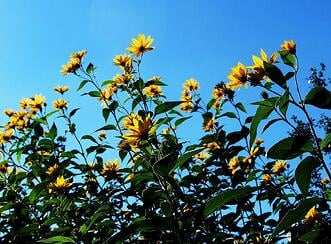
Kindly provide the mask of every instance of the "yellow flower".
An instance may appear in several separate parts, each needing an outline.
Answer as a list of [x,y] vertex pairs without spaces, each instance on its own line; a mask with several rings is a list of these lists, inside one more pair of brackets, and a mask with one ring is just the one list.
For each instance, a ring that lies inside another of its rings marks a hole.
[[121,67],[123,70],[130,71],[132,70],[132,59],[130,55],[124,54],[122,55],[116,55],[114,59],[113,60],[114,64],[117,66]]
[[221,106],[221,102],[218,100],[216,100],[213,105],[214,110],[215,109],[219,109]]
[[22,110],[22,111],[15,112],[13,116],[10,118],[8,124],[5,126],[8,128],[15,128],[21,131],[25,129],[29,123],[30,117],[30,116],[26,111]]
[[19,104],[22,110],[25,110],[28,106],[30,101],[28,101],[30,100],[26,98],[22,98]]
[[0,172],[1,172],[9,174],[11,171],[10,167],[7,166],[9,165],[3,164],[0,163]]
[[271,180],[271,175],[269,174],[263,174],[262,179],[264,183],[269,183]]
[[129,127],[134,125],[133,121],[136,119],[138,119],[138,114],[132,113],[128,115],[124,118],[124,119],[122,127],[124,129],[128,129]]
[[277,174],[281,173],[285,171],[287,167],[286,161],[277,161],[273,166],[273,170],[272,172],[276,174]]
[[54,92],[55,91],[63,95],[63,94],[69,90],[69,87],[65,86],[57,86],[54,88]]
[[48,168],[46,172],[46,174],[50,175],[54,175],[58,170],[59,169],[59,165],[58,164],[54,164],[54,165]]
[[183,101],[189,102],[193,100],[192,99],[190,91],[185,89],[186,90],[183,90],[181,98],[182,102]]
[[326,185],[330,183],[330,180],[326,178],[323,178],[321,181],[322,184]]
[[98,135],[101,140],[106,139],[106,132],[105,131],[101,131],[101,133],[100,131]]
[[151,85],[149,86],[145,88],[144,87],[143,93],[148,96],[151,97],[155,97],[163,95],[162,93],[161,86],[155,85]]
[[150,78],[149,81],[160,82],[161,82],[161,78],[158,76],[154,76]]
[[217,100],[222,99],[226,98],[225,97],[225,91],[223,89],[219,88],[216,88],[213,90],[212,97]]
[[87,53],[86,50],[81,50],[81,51],[74,53],[71,54],[70,59],[67,63],[68,64],[63,65],[62,68],[61,72],[63,75],[67,75],[69,73],[75,73],[81,66],[82,60],[85,54]]
[[220,149],[220,145],[219,147],[218,143],[214,142],[209,142],[211,143],[204,143],[206,144],[202,145],[210,151],[213,151],[217,149]]
[[134,77],[132,73],[127,73],[123,74],[118,74],[114,77],[113,78],[114,82],[118,84],[119,85],[126,85],[132,80],[133,80]]
[[64,176],[58,176],[55,183],[50,183],[49,186],[50,190],[57,190],[59,191],[67,189],[71,187],[73,183],[70,183],[69,180],[65,179],[64,180]]
[[261,49],[261,58],[254,55],[253,54],[252,59],[255,65],[247,67],[247,69],[250,69],[254,71],[251,73],[249,73],[249,77],[253,83],[253,84],[257,84],[262,80],[266,78],[266,74],[264,68],[264,62],[266,62],[270,64],[274,64],[275,63],[278,56],[278,52],[274,52],[270,58],[270,60],[267,55],[264,51],[265,50]]
[[11,109],[6,109],[5,111],[4,109],[4,114],[8,116],[9,117],[10,117],[14,115],[14,111]]
[[193,156],[193,158],[201,160],[203,160],[209,157],[209,155],[208,154],[204,152],[201,152]]
[[287,52],[292,54],[296,54],[296,45],[294,41],[292,40],[285,40],[283,44],[281,46],[282,50],[283,50]]
[[148,51],[150,51],[155,47],[151,47],[152,42],[153,44],[153,40],[149,35],[146,39],[146,36],[142,34],[139,34],[137,39],[133,38],[132,37],[132,41],[127,49],[128,51],[132,53],[136,56],[140,56],[144,53]]
[[67,101],[61,98],[56,100],[53,103],[53,107],[57,110],[62,110],[67,109],[68,103]]
[[255,144],[258,146],[262,144],[263,142],[264,144],[264,140],[263,140],[259,138],[255,140],[254,143]]
[[132,121],[133,125],[130,125],[127,127],[128,133],[127,133],[123,135],[123,139],[130,145],[132,149],[135,149],[137,145],[142,140],[146,139],[155,132],[156,128],[153,124],[151,120],[150,114],[147,114],[149,115],[143,117],[139,115],[134,115]]
[[247,85],[247,81],[248,77],[246,67],[242,64],[239,61],[237,66],[232,68],[231,72],[228,76],[228,77],[230,81],[226,86],[230,89],[233,90],[237,89],[243,86],[248,87]]
[[213,130],[217,125],[217,121],[216,123],[214,118],[212,118],[206,122],[203,127],[204,131],[208,132]]
[[14,130],[12,129],[5,129],[4,131],[0,131],[0,144],[5,144],[9,142],[12,138],[14,134]]
[[185,81],[187,82],[183,84],[183,88],[186,90],[193,91],[195,91],[199,89],[199,83],[195,80],[194,79],[190,79]]
[[81,63],[83,57],[86,55],[87,51],[86,50],[82,50],[78,52],[76,52],[71,54],[70,57],[71,61],[73,59],[79,59]]
[[101,176],[102,174],[105,178],[109,178],[114,177],[119,169],[119,164],[117,159],[116,159],[112,162],[113,161],[108,161],[106,164],[105,163],[101,172]]
[[171,130],[171,128],[169,127],[167,128],[162,130],[162,134],[165,135],[166,135],[170,134]]
[[229,169],[232,170],[231,172],[233,176],[235,174],[239,167],[239,160],[237,156],[236,156],[232,158],[229,163],[228,166]]
[[193,108],[193,103],[191,102],[185,102],[181,104],[179,108],[181,108],[179,109],[185,112],[190,112]]
[[305,219],[308,221],[310,221],[314,219],[318,216],[318,211],[315,206],[313,207],[309,210],[305,216]]
[[31,110],[36,111],[41,111],[44,106],[45,106],[45,102],[46,98],[43,96],[39,94],[40,95],[35,95],[35,96],[30,98],[28,105],[28,108],[29,106]]

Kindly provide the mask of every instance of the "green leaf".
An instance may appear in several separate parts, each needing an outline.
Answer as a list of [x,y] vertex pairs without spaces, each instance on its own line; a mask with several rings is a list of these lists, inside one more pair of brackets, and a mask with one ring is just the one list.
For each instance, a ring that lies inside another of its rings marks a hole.
[[295,174],[295,178],[300,190],[305,197],[308,195],[309,187],[311,180],[311,175],[314,169],[316,169],[319,165],[320,167],[320,162],[318,158],[311,156],[309,156],[300,162],[296,169]]
[[203,214],[205,217],[217,210],[223,206],[228,203],[228,202],[241,197],[246,196],[257,190],[257,188],[255,187],[245,187],[243,188],[230,190],[223,192],[212,198],[207,201],[204,210]]
[[330,143],[331,139],[331,133],[328,133],[325,138],[324,138],[320,144],[320,146],[322,150],[328,147]]
[[75,115],[75,113],[81,108],[77,108],[73,109],[69,114],[69,117],[71,117]]
[[85,135],[81,137],[81,140],[89,140],[97,144],[99,143],[97,141],[93,136],[89,135]]
[[45,181],[35,186],[32,190],[29,195],[29,197],[28,197],[30,202],[33,203],[39,198],[44,190],[47,189],[47,186],[49,182],[47,181]]
[[106,130],[117,130],[116,126],[111,124],[109,125],[107,125],[100,128],[95,131],[96,132]]
[[111,112],[108,108],[104,108],[102,111],[103,117],[105,120],[106,122],[108,120],[110,112]]
[[118,108],[118,104],[119,105],[117,101],[114,100],[111,104],[109,104],[108,108],[110,111],[114,111]]
[[162,176],[167,176],[176,159],[177,153],[178,152],[174,151],[165,156],[159,160],[154,164],[153,168],[155,172],[156,173]]
[[192,159],[193,156],[197,154],[203,150],[204,150],[204,148],[201,148],[197,149],[193,151],[188,152],[179,157],[176,162],[174,166],[169,172],[170,173],[171,173],[183,164],[189,160]]
[[89,63],[86,69],[86,73],[89,74],[96,69],[92,63]]
[[89,81],[90,80],[83,80],[80,84],[78,88],[77,87],[77,91],[81,90]]
[[284,63],[285,64],[290,66],[294,68],[296,67],[296,59],[294,55],[286,51],[282,50],[283,51],[279,51],[279,53]]
[[279,159],[284,160],[296,158],[305,152],[309,152],[313,151],[313,147],[311,142],[308,137],[301,136],[297,136],[295,137],[289,137],[282,140],[278,142],[271,147],[267,153],[267,157],[271,158],[272,159]]
[[188,116],[190,117],[179,118],[179,119],[175,121],[175,125],[176,127],[183,123],[185,121],[191,118],[193,116]]
[[319,108],[326,109],[331,109],[331,92],[325,88],[323,87],[316,87],[312,89],[311,89],[309,93],[306,96],[304,100],[306,104],[309,104]]
[[239,104],[238,102],[235,106],[242,111],[246,113],[247,113],[247,112],[244,106],[240,101]]
[[101,87],[102,87],[106,85],[110,84],[114,82],[113,80],[106,80],[102,82]]
[[296,208],[287,212],[287,213],[280,221],[271,237],[273,238],[274,237],[281,232],[288,229],[289,228],[295,223],[304,219],[305,216],[310,209],[318,203],[320,202],[320,200],[316,198],[310,198],[312,199],[308,199],[304,200],[298,204]]
[[161,204],[161,210],[164,214],[166,217],[170,217],[172,213],[173,209],[171,204],[167,201],[163,201]]
[[252,120],[250,128],[250,145],[252,146],[256,138],[257,134],[257,130],[259,125],[261,121],[268,118],[268,117],[272,112],[274,108],[273,107],[269,107],[262,105],[260,105],[257,110]]
[[166,112],[172,109],[182,103],[181,101],[171,101],[169,102],[165,102],[155,107],[155,111],[154,112],[155,116],[162,113]]
[[300,241],[303,241],[310,244],[310,243],[314,243],[313,242],[319,234],[320,232],[320,230],[314,230],[305,234],[300,237],[299,238]]
[[289,104],[289,91],[287,88],[286,91],[284,93],[279,99],[278,103],[279,109],[284,116],[286,116],[287,111]]
[[91,218],[88,225],[86,224],[85,224],[80,227],[80,231],[82,234],[86,234],[88,231],[89,230],[90,230],[92,226],[98,218],[105,214],[106,211],[109,210],[109,206],[107,205],[103,205],[105,206],[100,207]]
[[228,112],[224,113],[217,117],[225,117],[223,116],[227,117],[232,118],[237,118],[236,114],[232,112]]
[[75,241],[71,238],[63,236],[56,236],[46,239],[37,241],[41,243],[54,243],[58,244],[63,243],[75,243]]
[[133,85],[138,91],[142,91],[144,87],[144,81],[140,78],[135,82],[134,81]]
[[265,71],[267,75],[273,82],[277,84],[281,87],[285,89],[286,87],[286,79],[281,71],[278,67],[274,65],[264,61],[264,63],[263,61]]
[[283,119],[279,118],[277,119],[273,119],[269,121],[268,122],[264,127],[262,131],[262,133],[267,130],[270,126],[278,121],[281,121]]

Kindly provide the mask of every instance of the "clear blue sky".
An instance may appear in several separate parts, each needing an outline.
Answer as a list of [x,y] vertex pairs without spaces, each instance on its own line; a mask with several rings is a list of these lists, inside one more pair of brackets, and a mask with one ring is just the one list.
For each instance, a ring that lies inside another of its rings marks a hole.
[[[134,1],[94,0],[70,1],[66,0],[48,1],[41,0],[25,1],[0,0],[0,55],[1,79],[0,111],[6,108],[18,109],[17,104],[21,98],[40,93],[47,96],[49,106],[57,96],[51,91],[55,85],[67,85],[73,89],[69,95],[72,106],[82,106],[80,126],[86,128],[90,125],[91,115],[100,107],[89,99],[80,97],[74,91],[79,83],[78,79],[72,76],[64,77],[60,74],[61,65],[66,62],[71,52],[83,49],[88,50],[87,61],[93,62],[98,68],[97,73],[100,81],[111,78],[119,71],[112,64],[112,60],[115,55],[124,52],[132,37],[136,37],[139,32],[154,37],[156,50],[145,56],[142,71],[145,78],[155,75],[159,76],[172,88],[165,90],[166,95],[173,99],[180,98],[181,84],[187,79],[193,77],[200,82],[203,94],[208,98],[215,83],[226,79],[231,67],[240,61],[247,65],[251,64],[251,54],[259,54],[260,48],[264,48],[267,53],[278,49],[283,40],[293,39],[297,44],[298,55],[301,60],[301,82],[306,83],[304,79],[308,74],[310,66],[317,66],[322,62],[331,67],[330,39],[331,35],[330,2],[319,0],[296,0],[292,1],[284,0],[275,1],[209,0],[160,1],[150,0]],[[246,101],[257,100],[252,95],[251,90],[242,89],[239,94]],[[5,117],[0,115],[0,121],[2,125]]]

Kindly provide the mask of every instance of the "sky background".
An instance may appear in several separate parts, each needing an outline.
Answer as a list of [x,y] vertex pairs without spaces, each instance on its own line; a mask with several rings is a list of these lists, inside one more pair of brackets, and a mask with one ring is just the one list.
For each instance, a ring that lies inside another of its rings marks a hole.
[[[142,70],[142,77],[147,79],[154,75],[161,76],[162,80],[170,86],[164,92],[171,100],[180,99],[182,83],[187,79],[194,78],[200,82],[202,95],[209,101],[214,85],[220,81],[225,80],[230,70],[239,61],[246,65],[251,65],[251,54],[259,54],[261,47],[269,54],[280,49],[280,44],[285,40],[293,39],[297,44],[297,52],[300,59],[300,80],[305,94],[308,90],[307,77],[311,66],[318,67],[320,62],[324,62],[327,66],[331,65],[330,39],[331,35],[330,1],[314,0],[290,1],[286,0],[272,1],[213,0],[155,1],[150,0],[136,1],[91,0],[71,1],[66,0],[48,1],[41,0],[21,1],[9,1],[0,0],[0,63],[1,71],[0,82],[1,86],[0,111],[9,108],[18,109],[18,103],[21,98],[41,93],[46,96],[49,106],[57,96],[52,90],[56,85],[68,85],[71,89],[68,95],[71,108],[81,107],[77,123],[78,131],[89,133],[102,125],[99,103],[85,97],[81,97],[75,92],[80,80],[71,75],[65,77],[60,74],[61,65],[66,63],[70,54],[85,48],[88,52],[84,63],[92,62],[98,67],[97,74],[99,81],[110,79],[120,70],[112,64],[113,57],[124,52],[130,41],[140,33],[151,35],[154,39],[155,50],[145,55]],[[258,93],[251,88],[240,90],[237,96],[241,102],[250,102],[258,100]],[[192,133],[193,126],[183,132],[183,137],[194,138],[198,133]],[[0,115],[0,124],[5,124],[6,116]],[[285,133],[286,129],[278,128]]]

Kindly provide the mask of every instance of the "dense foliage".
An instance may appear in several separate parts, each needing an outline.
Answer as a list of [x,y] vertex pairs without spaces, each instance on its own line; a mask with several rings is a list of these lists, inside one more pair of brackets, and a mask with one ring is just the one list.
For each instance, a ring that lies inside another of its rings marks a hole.
[[[123,72],[112,79],[99,83],[95,74],[95,66],[91,63],[85,64],[86,50],[73,53],[61,71],[63,75],[71,74],[81,80],[77,90],[85,90],[84,95],[100,101],[105,125],[88,135],[80,135],[76,119],[79,108],[70,108],[65,93],[70,89],[65,86],[54,87],[60,98],[53,102],[53,109],[46,105],[46,97],[38,95],[22,99],[19,104],[20,110],[4,110],[9,119],[0,132],[0,243],[134,243],[140,241],[147,243],[273,243],[277,241],[299,243],[328,243],[331,219],[330,205],[331,193],[329,180],[331,176],[327,161],[331,146],[330,119],[323,113],[318,124],[309,114],[318,114],[321,109],[327,112],[331,109],[331,94],[327,87],[327,80],[314,69],[310,78],[314,87],[304,96],[301,92],[297,75],[299,68],[294,41],[285,41],[279,50],[269,57],[262,49],[260,57],[253,55],[253,65],[245,66],[239,62],[228,75],[229,82],[218,82],[207,101],[199,94],[199,82],[189,78],[184,84],[181,99],[177,101],[168,101],[162,89],[166,84],[157,76],[145,80],[139,72],[144,58],[152,49],[153,38],[141,35],[131,41],[126,53],[114,57],[114,64]],[[178,134],[178,128],[190,125],[190,120],[201,120],[204,135],[196,144],[187,141]],[[250,109],[236,95],[239,88],[249,92],[243,86],[260,91],[262,98],[252,104],[256,107],[255,113],[249,114]],[[265,149],[262,132],[268,131],[279,135],[283,134],[273,130],[275,123],[283,123],[284,137],[289,130],[290,136],[282,139]]]

